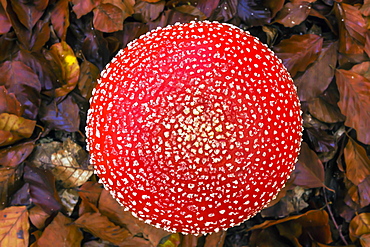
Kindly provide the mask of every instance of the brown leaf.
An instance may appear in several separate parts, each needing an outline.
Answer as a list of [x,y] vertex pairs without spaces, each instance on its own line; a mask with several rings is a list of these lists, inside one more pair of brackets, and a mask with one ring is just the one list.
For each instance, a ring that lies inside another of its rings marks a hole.
[[68,246],[73,247],[77,247],[81,246],[81,242],[83,238],[82,232],[78,229],[76,225],[72,224],[72,220],[59,212],[50,224],[46,227],[41,236],[36,242],[35,247],[40,246],[38,247],[48,246],[52,243],[52,246],[59,247]]
[[72,0],[73,6],[73,10],[77,16],[78,20],[79,19],[84,15],[88,14],[90,12],[97,6],[98,6],[101,1],[102,0]]
[[71,216],[72,216],[73,213],[78,203],[80,198],[76,189],[74,188],[70,188],[72,189],[60,189],[58,190],[58,194],[63,205],[63,208],[66,215]]
[[305,142],[302,142],[300,154],[298,158],[298,163],[297,161],[295,169],[293,172],[293,176],[295,177],[294,184],[307,188],[312,188],[321,187],[325,186],[324,181],[325,177],[323,164],[321,162],[314,151],[311,150]]
[[25,110],[22,116],[31,119],[36,119],[37,114],[40,103],[40,98],[41,84],[37,76],[31,68],[27,66],[22,62],[18,61],[5,61],[0,67],[1,74],[0,79],[0,85],[4,85],[7,89],[9,93],[13,93],[25,109]]
[[7,33],[10,30],[11,26],[11,22],[10,22],[6,13],[2,5],[0,3],[0,24],[1,22],[0,29],[0,35]]
[[59,0],[55,5],[53,10],[51,13],[51,22],[54,28],[54,29],[61,40],[65,41],[67,32],[67,30],[70,24],[69,19],[69,0]]
[[56,99],[49,103],[43,102],[40,108],[40,117],[41,121],[45,123],[46,128],[50,129],[66,131],[71,132],[75,132],[79,130],[80,120],[79,112],[79,108],[77,104],[73,101],[71,96],[67,96],[64,100],[60,102]]
[[10,1],[16,14],[20,21],[27,29],[32,30],[32,29],[36,23],[41,17],[43,15],[44,11],[48,4],[48,1],[44,0],[38,1],[36,1],[32,4],[27,4],[27,2],[25,2],[12,0]]
[[153,246],[157,246],[162,239],[170,234],[166,231],[147,224],[134,217],[129,211],[124,211],[124,208],[120,205],[117,202],[110,194],[107,190],[103,190],[100,197],[99,202],[99,210],[110,219],[115,223],[121,226],[125,226],[129,230],[132,235],[136,235],[140,233],[143,234],[146,239],[148,239]]
[[295,1],[286,3],[279,13],[277,15],[275,21],[282,24],[286,27],[293,27],[300,24],[304,21],[305,21],[309,14],[310,13],[311,5],[309,2],[304,1],[300,2]]
[[220,2],[220,0],[198,0],[197,3],[196,7],[208,18],[210,17],[212,13],[216,10]]
[[78,145],[68,138],[63,144],[62,149],[58,150],[51,155],[51,164],[50,168],[55,178],[60,181],[64,188],[68,188],[75,187],[79,186],[83,184],[90,178],[93,173],[93,168],[88,162],[88,156],[87,152]]
[[[239,1],[235,0],[220,0],[220,1],[217,7],[213,12],[210,18],[210,19],[220,21],[226,22],[232,19],[237,13],[239,8],[238,9],[238,5]],[[245,17],[249,16],[251,15],[247,15]]]
[[271,13],[271,18],[274,18],[279,11],[283,8],[284,4],[284,0],[270,0],[268,1],[264,1],[264,6],[270,9]]
[[51,46],[50,51],[54,56],[58,63],[62,72],[64,82],[62,86],[55,91],[56,97],[60,97],[66,95],[74,89],[77,84],[79,76],[80,71],[80,67],[77,60],[76,56],[71,48],[66,42],[62,41]]
[[45,222],[50,216],[50,214],[46,213],[40,206],[36,205],[29,209],[29,218],[33,225],[39,229],[44,229],[46,222]]
[[104,216],[99,213],[85,213],[77,219],[74,223],[77,226],[82,228],[87,231],[91,232],[95,236],[112,243],[116,245],[120,245],[125,239],[131,236],[131,235],[127,230],[116,225],[112,222],[105,216]]
[[[80,205],[79,208],[79,215],[85,214],[86,213],[90,213],[99,212],[98,206],[98,202],[101,194],[103,190],[102,185],[96,182],[88,181],[82,185],[79,190],[78,193],[82,200]],[[105,215],[109,217],[109,215],[105,214]],[[112,222],[116,223],[118,222],[114,221]]]
[[27,208],[24,206],[13,206],[0,211],[0,246],[13,246],[15,247],[28,246],[29,242],[29,225]]
[[339,24],[339,52],[347,54],[362,54],[364,48],[366,28],[366,23],[357,6],[353,6],[348,4],[342,3],[335,3],[334,8],[335,14]]
[[[354,217],[350,223],[349,230],[350,231],[349,235],[352,241],[354,242],[359,239],[364,235],[366,234],[365,238],[366,238],[370,237],[368,235],[370,232],[370,213],[362,213]],[[367,245],[362,245],[365,246]]]
[[346,176],[353,184],[358,185],[367,177],[370,176],[370,160],[368,157],[364,148],[358,144],[351,138],[349,138],[348,142],[344,150],[344,155],[346,163]]
[[23,172],[23,166],[21,166],[25,159],[29,156],[33,149],[34,143],[28,142],[30,143],[25,143],[3,149],[0,150],[0,208],[4,208],[7,204],[11,194],[17,187],[20,180],[21,180]]
[[361,208],[365,207],[369,205],[370,205],[370,189],[369,191],[370,185],[370,176],[368,176],[358,185],[359,203]]
[[294,35],[289,39],[284,40],[278,45],[273,48],[277,56],[283,60],[283,64],[286,66],[292,77],[294,77],[298,71],[305,71],[308,65],[316,60],[322,48],[323,38],[317,35],[311,34],[307,34],[303,35]]
[[2,133],[1,135],[0,133],[0,146],[6,146],[10,144],[12,144],[22,139],[31,137],[32,134],[34,130],[36,123],[36,121],[30,120],[11,114],[5,113],[1,113],[0,116],[0,129]]
[[22,110],[20,102],[18,101],[13,93],[8,93],[8,92],[4,86],[0,86],[0,114],[2,113],[6,113],[13,114],[17,116],[21,116],[22,114]]
[[329,103],[324,99],[321,97],[316,97],[318,98],[314,98],[308,102],[308,105],[309,111],[314,117],[323,122],[328,123],[333,123],[342,122],[345,120],[345,116],[342,115],[337,105],[333,105]]
[[220,247],[224,246],[224,244],[226,236],[226,231],[219,231],[221,232],[213,233],[212,233],[206,236],[206,238],[205,242],[204,247]]
[[153,21],[159,17],[159,16],[163,11],[165,6],[165,2],[163,1],[158,1],[158,2],[154,4],[147,1],[137,1],[134,7],[134,15],[141,19],[144,23],[148,22]]
[[123,29],[123,22],[124,20],[122,12],[119,8],[111,4],[99,4],[94,10],[94,27],[98,30],[104,32],[113,32],[118,31]]
[[346,116],[345,125],[354,128],[357,132],[357,136],[358,140],[366,144],[370,144],[370,108],[368,107],[370,104],[370,99],[369,95],[370,89],[370,80],[352,71],[342,70],[344,69],[336,70],[336,80],[340,94],[340,100],[338,103],[339,108],[341,109],[342,114]]
[[294,82],[297,87],[299,97],[301,101],[307,101],[318,96],[323,93],[333,79],[337,60],[337,42],[325,44],[316,61],[305,71],[303,75],[294,80]]
[[80,75],[78,81],[78,87],[80,91],[81,95],[87,99],[91,99],[90,98],[92,94],[92,91],[96,85],[96,81],[99,76],[100,72],[98,68],[96,66],[85,59],[80,66]]

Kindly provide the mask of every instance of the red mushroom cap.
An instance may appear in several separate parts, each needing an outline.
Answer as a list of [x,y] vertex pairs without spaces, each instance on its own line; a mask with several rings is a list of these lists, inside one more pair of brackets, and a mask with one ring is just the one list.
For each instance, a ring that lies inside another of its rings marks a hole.
[[299,101],[290,75],[277,57],[255,37],[232,25],[206,21],[174,25],[152,31],[129,44],[127,48],[120,51],[103,72],[91,99],[91,107],[88,114],[87,140],[92,162],[103,184],[120,203],[135,216],[154,226],[173,232],[196,234],[209,233],[234,226],[253,216],[267,205],[284,185],[296,162],[301,142],[302,121]]

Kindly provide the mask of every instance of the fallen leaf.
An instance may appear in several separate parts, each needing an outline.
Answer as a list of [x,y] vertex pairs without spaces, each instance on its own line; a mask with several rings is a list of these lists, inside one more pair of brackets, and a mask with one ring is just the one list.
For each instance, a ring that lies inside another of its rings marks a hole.
[[77,84],[80,72],[80,67],[78,63],[77,59],[72,49],[66,42],[63,41],[55,44],[50,47],[50,51],[58,63],[62,72],[63,79],[63,83],[62,87],[55,89],[55,97],[60,97],[66,95],[74,89]]
[[7,89],[9,93],[13,93],[24,108],[24,112],[22,116],[29,119],[36,119],[41,100],[40,94],[41,88],[41,84],[37,76],[33,70],[22,62],[18,61],[5,61],[0,67],[1,74],[0,81],[0,86],[3,85]]
[[[226,236],[226,231],[220,231],[216,233],[212,233],[206,236],[204,247],[220,247],[224,246],[224,244]],[[176,244],[175,246],[177,246]]]
[[367,235],[363,237],[368,237],[368,235],[370,232],[370,213],[362,213],[354,217],[350,223],[349,230],[350,231],[349,235],[352,241],[354,242],[359,239],[364,235],[366,234]]
[[35,247],[40,246],[38,247],[49,246],[53,243],[52,246],[61,246],[80,247],[83,236],[82,232],[78,228],[76,225],[72,224],[72,220],[59,212],[50,224],[46,227],[41,236],[35,243]]
[[270,22],[271,16],[270,10],[262,5],[258,1],[252,0],[240,0],[239,2],[238,0],[237,10],[237,14],[247,25],[251,27],[254,26],[261,26],[266,24]]
[[304,71],[303,75],[294,80],[294,82],[297,87],[298,95],[301,101],[308,101],[312,99],[317,97],[325,91],[331,82],[334,76],[335,69],[337,61],[337,43],[336,42],[332,43],[325,43],[316,61],[309,67]]
[[14,143],[25,138],[29,138],[32,134],[36,125],[36,121],[30,120],[11,114],[5,113],[1,113],[0,116],[0,146],[6,146]]
[[28,212],[26,206],[13,206],[0,211],[0,245],[5,247],[6,246],[13,246],[15,247],[28,246],[29,242],[29,229]]
[[2,5],[0,3],[0,24],[1,22],[0,29],[0,35],[7,33],[10,29],[12,25],[11,24],[7,15]]
[[346,163],[346,175],[349,180],[354,184],[358,186],[366,177],[370,176],[370,160],[368,157],[364,148],[358,144],[351,138],[349,138],[348,142],[344,150],[344,156]]
[[273,49],[278,57],[283,60],[283,63],[291,74],[292,77],[294,77],[298,71],[305,71],[308,65],[312,63],[316,60],[318,56],[321,51],[323,42],[323,38],[317,35],[311,34],[307,34],[303,35],[294,35],[290,38],[281,41],[281,43],[273,47]]
[[94,26],[97,30],[108,33],[118,31],[123,29],[123,24],[124,18],[122,10],[118,7],[111,4],[100,4],[93,10],[94,16]]
[[69,0],[59,0],[61,1],[57,1],[52,12],[51,13],[51,22],[59,38],[64,41],[66,40],[67,30],[70,24],[69,19]]
[[89,1],[83,0],[72,0],[73,6],[72,8],[74,13],[76,14],[78,19],[79,19],[84,15],[88,14],[90,12],[97,6],[98,6],[101,1],[102,0],[87,0]]
[[298,161],[295,166],[295,170],[293,171],[294,181],[293,183],[306,188],[325,187],[324,182],[325,176],[323,164],[317,156],[315,152],[311,150],[305,142],[302,142],[300,154],[298,158]]
[[338,105],[341,110],[342,114],[346,116],[345,125],[354,128],[357,132],[357,136],[358,140],[366,144],[370,144],[370,108],[368,107],[370,104],[370,80],[361,75],[354,72],[341,69],[337,69],[335,74],[336,76],[336,81],[340,95],[340,100],[338,103]]
[[341,114],[340,110],[337,105],[333,105],[329,103],[324,99],[322,97],[318,97],[310,100],[308,103],[309,112],[316,118],[321,121],[327,123],[334,123],[341,122],[345,121],[345,116]]
[[51,215],[45,212],[40,206],[36,205],[29,209],[29,218],[32,224],[36,227],[41,230],[45,228],[46,222],[45,222]]
[[311,7],[310,3],[305,1],[299,2],[294,1],[292,2],[287,2],[277,15],[275,19],[275,21],[279,23],[284,25],[286,27],[295,27],[293,26],[299,25],[304,21],[306,20],[310,12]]
[[87,99],[90,99],[92,92],[96,85],[97,78],[99,77],[100,72],[98,68],[96,66],[85,59],[80,66],[80,75],[78,81],[78,87],[80,91],[81,95]]
[[77,219],[74,223],[77,226],[82,228],[97,237],[110,242],[116,245],[120,245],[125,239],[131,236],[131,235],[127,230],[116,225],[112,222],[105,216],[104,216],[99,213],[85,213]]
[[17,116],[21,116],[22,114],[22,110],[20,102],[18,101],[13,93],[8,93],[8,92],[4,86],[0,86],[0,114],[2,113],[6,113],[13,114]]

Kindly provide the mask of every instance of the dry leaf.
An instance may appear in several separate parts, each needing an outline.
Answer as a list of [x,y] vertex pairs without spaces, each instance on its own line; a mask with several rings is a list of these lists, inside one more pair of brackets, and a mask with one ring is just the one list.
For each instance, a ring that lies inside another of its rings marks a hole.
[[82,232],[78,228],[76,225],[72,224],[72,220],[59,212],[50,224],[46,227],[41,236],[35,243],[35,247],[42,247],[47,246],[62,247],[66,246],[71,247],[80,247],[83,236]]
[[45,225],[45,221],[50,217],[50,214],[46,213],[40,206],[36,205],[29,209],[29,218],[33,225],[39,229],[44,229]]
[[341,69],[336,70],[336,80],[338,87],[340,95],[340,100],[338,103],[338,105],[341,110],[342,114],[346,116],[345,125],[354,128],[357,132],[357,136],[358,140],[366,144],[370,144],[370,107],[369,109],[370,101],[370,80],[361,75],[354,72]]
[[358,185],[367,177],[370,176],[370,160],[368,157],[364,148],[358,144],[351,138],[349,138],[348,142],[344,150],[344,155],[346,163],[346,176],[353,184]]
[[286,39],[276,46],[272,47],[279,58],[283,60],[283,63],[291,74],[292,77],[294,77],[298,71],[305,71],[308,65],[316,60],[322,48],[323,38],[317,35],[311,34],[307,34],[303,35],[293,35],[290,39]]
[[28,212],[26,206],[13,206],[0,211],[0,246],[8,247],[21,247],[28,246],[29,242],[29,229]]
[[13,114],[17,116],[21,116],[22,114],[22,110],[20,102],[18,101],[13,93],[8,93],[8,92],[4,86],[0,86],[0,114],[2,113],[6,113]]
[[57,62],[62,73],[63,85],[55,90],[56,97],[60,97],[66,95],[74,89],[78,82],[80,71],[80,67],[78,63],[77,59],[72,49],[66,42],[63,41],[55,44],[50,47],[50,51],[56,61]]
[[310,3],[305,1],[299,2],[294,1],[292,2],[287,2],[282,9],[277,15],[275,21],[282,24],[286,27],[293,27],[300,24],[304,21],[305,21],[310,12],[311,8],[311,4]]
[[26,119],[22,117],[19,117],[15,115],[6,113],[1,113],[0,116],[0,146],[6,146],[10,144],[12,144],[22,139],[31,137],[32,134],[34,130],[36,123],[36,121]]
[[85,213],[77,219],[74,223],[77,226],[82,228],[87,231],[91,232],[95,236],[112,243],[116,245],[120,245],[125,239],[131,236],[131,235],[127,230],[116,225],[112,222],[105,216],[104,216],[99,213]]
[[[353,242],[354,242],[359,239],[364,235],[365,238],[368,238],[370,233],[370,213],[362,213],[354,217],[350,223],[349,232],[350,230],[350,237]],[[363,245],[364,247],[367,245]]]

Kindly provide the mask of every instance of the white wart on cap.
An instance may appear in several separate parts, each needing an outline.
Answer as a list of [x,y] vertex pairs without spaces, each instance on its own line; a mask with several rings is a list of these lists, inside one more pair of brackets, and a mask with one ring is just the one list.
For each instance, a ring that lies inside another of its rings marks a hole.
[[235,226],[253,216],[267,205],[284,185],[296,162],[301,142],[302,121],[300,107],[295,88],[289,74],[280,61],[267,47],[247,32],[231,25],[212,22],[192,22],[185,24],[177,24],[150,32],[129,44],[127,48],[120,51],[102,73],[97,87],[91,99],[91,107],[88,114],[87,133],[91,162],[104,185],[123,207],[145,222],[172,232],[181,232],[187,234],[204,234]]

